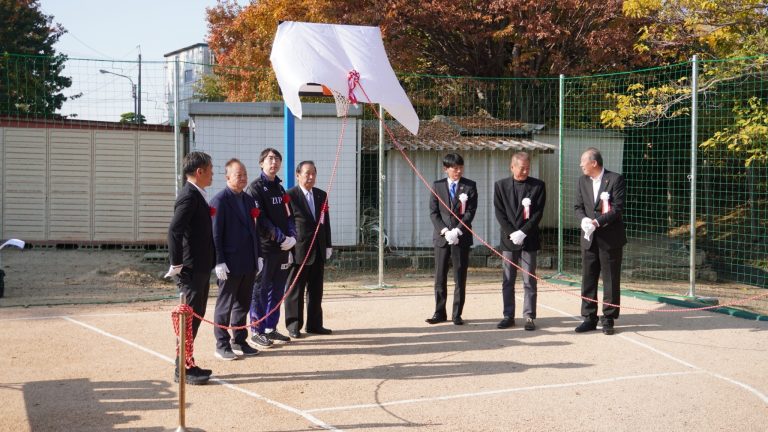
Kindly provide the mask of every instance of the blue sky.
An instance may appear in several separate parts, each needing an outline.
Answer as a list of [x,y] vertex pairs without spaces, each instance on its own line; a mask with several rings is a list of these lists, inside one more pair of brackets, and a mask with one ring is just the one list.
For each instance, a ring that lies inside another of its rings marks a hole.
[[68,33],[63,35],[56,47],[57,51],[66,54],[72,58],[123,60],[136,60],[140,46],[143,59],[149,61],[163,61],[163,54],[197,43],[204,42],[207,32],[207,23],[205,19],[205,8],[216,5],[216,0],[133,0],[127,1],[105,0],[41,0],[41,8],[45,14],[54,16],[54,22],[61,24],[67,29]]
[[[64,68],[64,75],[72,78],[74,84],[63,92],[69,99],[58,113],[74,118],[85,120],[117,121],[122,113],[134,111],[135,100],[131,83],[138,84],[138,53],[142,53],[141,111],[149,123],[161,123],[167,121],[168,116],[166,84],[168,80],[164,62],[164,54],[198,43],[206,42],[207,33],[206,8],[216,6],[216,0],[135,0],[126,1],[105,0],[43,0],[39,3],[44,14],[54,16],[53,21],[62,25],[67,31],[55,46],[57,51],[70,57]],[[248,0],[241,0],[240,4],[246,5]]]

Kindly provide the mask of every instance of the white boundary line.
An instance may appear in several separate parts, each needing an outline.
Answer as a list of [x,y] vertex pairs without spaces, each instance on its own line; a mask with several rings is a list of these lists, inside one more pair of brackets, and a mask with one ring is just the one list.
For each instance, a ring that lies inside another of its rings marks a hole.
[[503,389],[480,392],[468,393],[464,393],[434,397],[401,400],[386,402],[375,404],[364,404],[332,407],[309,409],[305,411],[313,413],[318,412],[338,411],[358,409],[367,409],[387,406],[430,402],[464,398],[468,398],[537,390],[550,389],[556,389],[588,385],[594,385],[622,381],[640,379],[664,377],[697,374],[702,374],[702,371],[682,371],[663,373],[625,376],[595,380],[555,384],[550,384]]
[[[338,431],[343,431],[322,421],[307,412],[273,400],[251,391],[237,386],[221,379],[216,378],[212,378],[211,381],[218,383],[230,389],[235,390],[249,396],[279,408],[300,416],[304,418],[316,426],[327,430]],[[161,359],[174,365],[175,359],[159,353],[122,337],[112,334],[97,327],[93,326],[66,316],[61,316],[62,319],[90,330],[128,345],[139,350]]]
[[[668,359],[695,370],[704,372],[713,377],[720,379],[749,391],[761,400],[764,404],[768,405],[768,395],[744,383],[708,370],[701,368],[665,352],[623,334],[617,335],[624,340],[628,341],[653,352]],[[538,306],[545,308],[576,320],[581,319],[569,313],[547,305],[538,303]]]
[[[693,372],[685,372],[619,377],[602,380],[583,382],[572,384],[554,384],[538,386],[499,390],[477,393],[468,393],[430,398],[386,402],[379,404],[371,404],[353,405],[342,407],[317,408],[303,411],[270,399],[222,380],[215,378],[211,380],[227,387],[301,416],[316,425],[329,430],[340,430],[310,415],[311,412],[334,411],[349,409],[369,408],[375,406],[383,406],[470,397],[540,389],[567,387],[574,385],[579,385],[652,377],[699,373],[705,373],[711,376],[741,388],[751,393],[768,405],[768,395],[747,384],[708,370],[703,369],[663,351],[620,333],[618,337],[646,349],[670,360],[693,370]],[[133,342],[84,323],[65,315],[56,316],[0,319],[0,321],[57,319],[63,319],[124,343],[173,364],[174,359],[146,348]],[[580,318],[554,307],[539,302],[538,306],[552,311],[579,322]],[[88,314],[82,316],[123,316],[134,315],[131,313],[112,313],[108,314]],[[158,313],[154,311],[146,313]]]

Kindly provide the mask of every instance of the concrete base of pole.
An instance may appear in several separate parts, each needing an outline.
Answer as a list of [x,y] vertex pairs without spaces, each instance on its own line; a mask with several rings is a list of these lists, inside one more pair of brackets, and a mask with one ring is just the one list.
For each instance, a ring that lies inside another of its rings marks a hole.
[[387,284],[377,284],[373,285],[363,285],[363,288],[374,290],[387,289],[396,287],[395,285]]
[[718,298],[714,297],[692,296],[687,296],[685,300],[692,301],[709,305],[717,305],[720,303],[719,302]]

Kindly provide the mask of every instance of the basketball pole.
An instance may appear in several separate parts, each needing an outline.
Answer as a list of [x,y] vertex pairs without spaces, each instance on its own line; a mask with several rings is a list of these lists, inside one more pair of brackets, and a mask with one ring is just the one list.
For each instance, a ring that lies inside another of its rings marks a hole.
[[295,118],[287,104],[284,103],[284,165],[284,179],[285,189],[291,189],[295,184],[295,180],[293,175],[291,175],[295,162]]

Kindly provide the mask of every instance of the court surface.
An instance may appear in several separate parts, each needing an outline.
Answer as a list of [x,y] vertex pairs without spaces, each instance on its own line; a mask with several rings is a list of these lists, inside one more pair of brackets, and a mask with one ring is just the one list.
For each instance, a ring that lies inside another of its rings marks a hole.
[[[224,431],[254,430],[267,431],[358,430],[510,431],[517,430],[557,431],[718,430],[766,431],[768,420],[768,324],[707,312],[656,312],[670,306],[627,297],[613,337],[598,331],[578,335],[572,330],[579,322],[579,298],[550,286],[540,285],[537,331],[524,331],[519,317],[515,328],[499,330],[501,299],[499,283],[469,284],[463,327],[451,323],[429,326],[423,321],[432,314],[434,301],[429,279],[391,289],[373,291],[340,283],[327,288],[324,304],[326,326],[335,332],[329,336],[310,335],[284,346],[262,351],[255,357],[227,362],[215,359],[212,326],[203,323],[197,340],[195,357],[199,365],[215,370],[210,385],[187,387],[187,430]],[[7,308],[0,310],[0,399],[0,431],[35,431],[174,430],[178,424],[178,390],[172,379],[174,339],[171,324],[172,302],[119,305]],[[208,317],[212,316],[215,299],[210,299]]]

